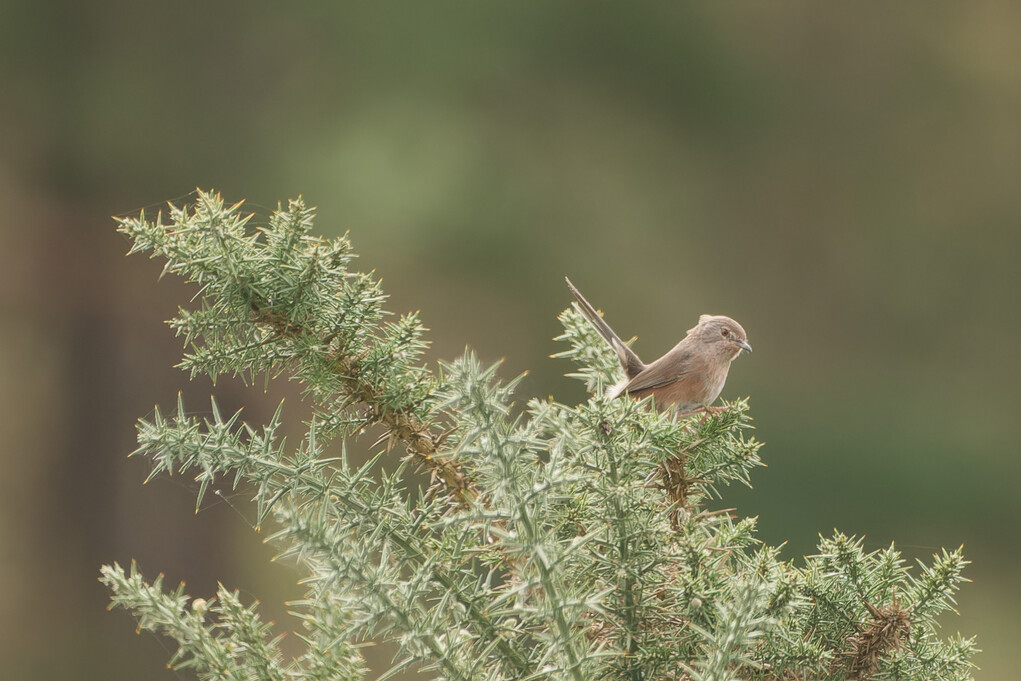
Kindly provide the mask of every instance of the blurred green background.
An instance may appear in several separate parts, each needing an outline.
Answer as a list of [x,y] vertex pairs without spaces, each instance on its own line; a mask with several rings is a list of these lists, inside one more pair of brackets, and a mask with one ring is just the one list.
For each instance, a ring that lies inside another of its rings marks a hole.
[[[421,309],[434,341],[429,362],[458,355],[467,343],[486,360],[505,358],[503,377],[530,371],[518,393],[577,402],[584,394],[555,359],[556,316],[571,300],[562,278],[567,274],[647,360],[667,350],[703,312],[733,315],[747,328],[756,353],[736,361],[724,397],[749,396],[768,467],[754,475],[755,490],[729,489],[723,504],[760,518],[761,537],[797,559],[833,528],[865,536],[869,549],[896,542],[912,558],[965,543],[971,577],[945,630],[980,635],[979,680],[1015,679],[1021,630],[1019,449],[1017,443],[1021,270],[1021,5],[1006,1],[842,5],[834,3],[276,3],[270,2],[84,3],[7,0],[0,7],[0,409],[0,668],[5,679],[189,679],[164,669],[168,643],[135,635],[129,615],[104,611],[108,596],[96,579],[101,562],[138,560],[146,575],[187,581],[192,595],[209,595],[218,580],[260,599],[282,631],[291,627],[283,601],[301,594],[293,567],[268,562],[274,551],[253,534],[243,495],[193,514],[194,485],[172,478],[141,486],[148,464],[124,456],[134,446],[134,421],[184,388],[189,405],[204,410],[211,385],[173,370],[181,349],[162,322],[193,292],[176,281],[155,282],[162,264],[129,257],[110,217],[210,186],[264,216],[279,201],[301,194],[319,209],[318,229],[330,235],[350,230],[363,267],[382,275],[394,311]],[[225,410],[245,404],[249,421],[263,421],[285,394],[292,419],[303,413],[292,384],[252,390],[226,381],[214,389]]]

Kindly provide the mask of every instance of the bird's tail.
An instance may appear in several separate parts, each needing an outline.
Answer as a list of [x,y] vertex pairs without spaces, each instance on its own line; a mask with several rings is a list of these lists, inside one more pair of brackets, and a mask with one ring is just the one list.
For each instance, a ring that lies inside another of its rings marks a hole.
[[616,353],[629,380],[642,371],[646,366],[640,359],[616,334],[578,290],[569,279],[565,277],[568,286],[577,301],[574,306],[592,325],[607,342]]

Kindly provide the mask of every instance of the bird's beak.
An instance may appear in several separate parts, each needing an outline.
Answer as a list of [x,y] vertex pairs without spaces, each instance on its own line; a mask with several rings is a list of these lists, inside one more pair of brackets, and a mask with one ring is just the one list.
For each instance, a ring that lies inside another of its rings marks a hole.
[[750,353],[752,352],[752,347],[745,341],[740,339],[735,341],[742,349]]

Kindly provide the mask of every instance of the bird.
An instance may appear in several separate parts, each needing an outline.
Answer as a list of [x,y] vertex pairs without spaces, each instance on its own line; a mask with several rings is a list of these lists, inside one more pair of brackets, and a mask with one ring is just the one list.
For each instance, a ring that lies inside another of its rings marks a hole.
[[711,406],[723,390],[732,361],[743,351],[751,353],[752,349],[744,328],[732,318],[720,315],[701,314],[697,325],[687,331],[686,336],[664,355],[647,365],[619,337],[567,277],[565,277],[569,288],[576,299],[573,305],[588,321],[616,353],[626,377],[606,392],[612,398],[628,395],[640,399],[651,395],[656,409],[661,412],[672,411],[679,416],[700,411],[713,412],[723,408]]

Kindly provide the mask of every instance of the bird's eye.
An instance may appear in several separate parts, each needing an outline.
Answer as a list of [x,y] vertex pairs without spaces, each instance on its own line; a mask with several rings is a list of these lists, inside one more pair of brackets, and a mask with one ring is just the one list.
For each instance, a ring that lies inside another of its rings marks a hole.
[[731,334],[729,328],[724,327],[721,331],[721,335],[725,337],[727,337]]

